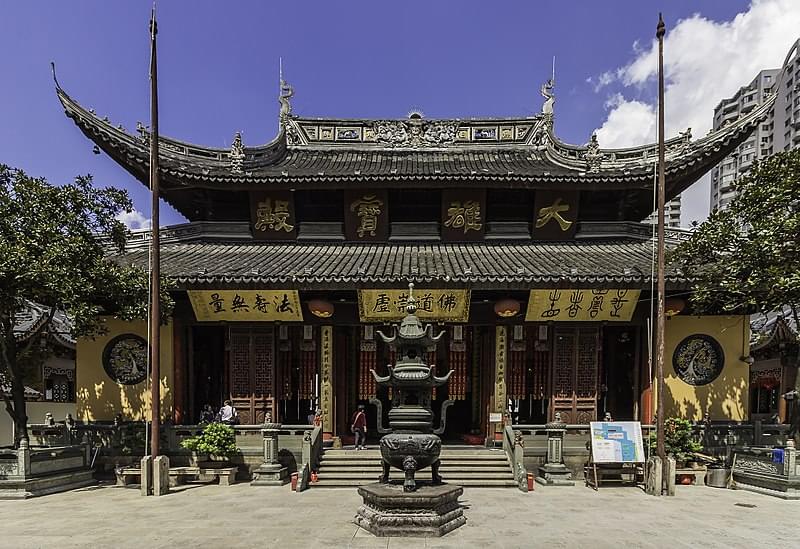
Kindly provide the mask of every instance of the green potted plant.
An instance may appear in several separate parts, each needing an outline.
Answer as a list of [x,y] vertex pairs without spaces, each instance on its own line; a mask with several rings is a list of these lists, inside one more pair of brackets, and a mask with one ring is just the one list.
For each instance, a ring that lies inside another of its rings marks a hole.
[[[694,454],[698,452],[702,451],[702,445],[694,439],[692,424],[689,420],[675,417],[665,418],[665,451],[667,455],[672,455],[676,461],[676,468],[680,469],[685,467],[686,462],[694,459]],[[651,432],[649,442],[651,452],[656,451],[657,432]]]
[[220,423],[208,423],[200,434],[185,439],[181,441],[181,446],[192,451],[198,456],[208,456],[213,461],[227,461],[239,451],[236,445],[235,432],[231,426]]

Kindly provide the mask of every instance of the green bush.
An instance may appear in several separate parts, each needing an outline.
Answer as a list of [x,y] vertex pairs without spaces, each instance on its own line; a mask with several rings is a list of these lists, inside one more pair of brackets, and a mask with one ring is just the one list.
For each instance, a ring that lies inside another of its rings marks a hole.
[[[693,433],[692,424],[689,420],[673,417],[665,418],[665,451],[667,455],[671,455],[679,462],[685,462],[694,458],[693,454],[702,451],[702,445],[693,438]],[[655,431],[650,434],[649,444],[652,453],[656,451],[657,434]]]
[[235,431],[231,426],[220,423],[211,423],[206,425],[201,434],[185,439],[180,443],[182,447],[199,453],[203,453],[220,457],[230,457],[234,455],[238,452],[235,439]]

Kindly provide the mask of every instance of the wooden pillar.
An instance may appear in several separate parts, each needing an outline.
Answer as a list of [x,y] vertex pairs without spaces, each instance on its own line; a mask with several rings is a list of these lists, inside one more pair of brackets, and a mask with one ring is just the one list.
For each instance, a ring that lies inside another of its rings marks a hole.
[[173,363],[174,371],[173,404],[173,422],[178,425],[183,424],[186,418],[185,399],[186,401],[186,370],[185,325],[179,318],[173,318]]
[[333,376],[333,327],[329,326],[322,326],[320,332],[321,349],[320,358],[320,369],[321,385],[320,389],[323,430],[323,440],[332,440],[334,427],[333,422],[334,415]]
[[[507,404],[506,371],[507,367],[507,330],[506,326],[498,325],[495,331],[495,373],[493,403],[493,412],[505,415]],[[495,429],[495,440],[502,440],[502,424],[496,424]]]

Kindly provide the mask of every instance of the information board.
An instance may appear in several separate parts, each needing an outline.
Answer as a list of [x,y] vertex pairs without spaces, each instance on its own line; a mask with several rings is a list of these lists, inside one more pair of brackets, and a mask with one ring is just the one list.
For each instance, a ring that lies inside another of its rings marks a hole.
[[645,463],[645,456],[643,446],[641,423],[633,421],[619,421],[617,422],[590,422],[592,453],[592,462],[597,463]]

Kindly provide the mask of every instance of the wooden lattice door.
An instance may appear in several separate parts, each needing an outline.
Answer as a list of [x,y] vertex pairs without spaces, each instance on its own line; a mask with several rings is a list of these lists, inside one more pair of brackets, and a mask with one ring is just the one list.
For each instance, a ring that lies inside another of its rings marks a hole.
[[275,356],[273,327],[269,326],[256,328],[230,328],[229,337],[229,380],[230,398],[239,415],[241,424],[263,424],[268,411],[272,419],[276,418],[274,394]]
[[597,418],[598,372],[599,363],[598,356],[599,328],[557,328],[555,334],[551,381],[551,418],[560,411],[562,421],[569,424],[587,424]]

